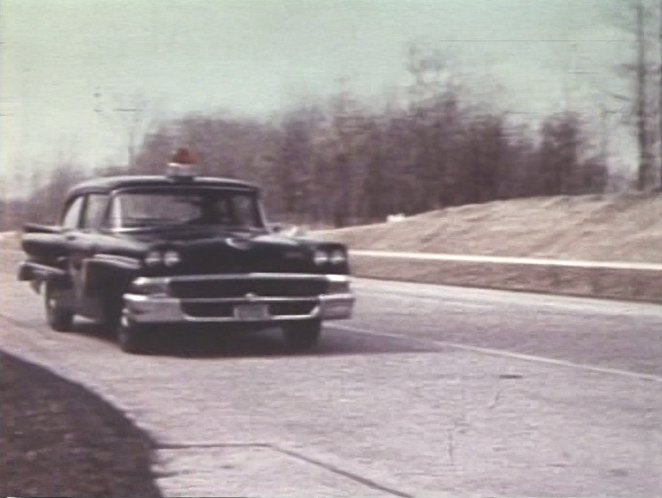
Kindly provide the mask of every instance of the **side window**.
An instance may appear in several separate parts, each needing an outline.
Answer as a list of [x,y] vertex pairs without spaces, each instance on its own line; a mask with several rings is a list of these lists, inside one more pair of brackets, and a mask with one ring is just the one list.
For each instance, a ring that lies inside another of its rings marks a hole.
[[83,214],[82,227],[88,229],[97,229],[101,226],[106,209],[108,196],[104,194],[91,194],[87,196],[87,201],[85,210]]
[[236,195],[232,197],[232,207],[234,214],[234,220],[236,225],[246,227],[258,226],[259,224],[256,211],[256,206],[254,198],[244,195]]
[[77,228],[79,224],[83,199],[82,195],[76,198],[72,203],[70,203],[63,216],[62,221],[62,226],[66,229],[70,229]]
[[114,196],[111,200],[110,211],[109,218],[111,227],[118,228],[122,226],[123,214],[123,207],[121,203],[122,199],[122,196]]

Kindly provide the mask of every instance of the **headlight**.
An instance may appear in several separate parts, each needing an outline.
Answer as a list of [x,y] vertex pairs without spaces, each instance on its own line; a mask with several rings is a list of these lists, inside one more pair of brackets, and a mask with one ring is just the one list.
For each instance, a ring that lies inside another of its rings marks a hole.
[[329,262],[329,254],[325,251],[319,249],[315,251],[313,255],[313,259],[316,265],[321,265],[325,264]]
[[180,262],[181,260],[180,256],[178,252],[174,250],[167,250],[163,255],[163,263],[167,266],[174,266]]
[[332,264],[339,264],[343,263],[347,261],[347,257],[346,252],[340,249],[336,249],[331,252],[329,259]]
[[144,262],[146,265],[151,267],[159,265],[163,262],[163,256],[159,251],[153,250],[148,252],[144,258]]

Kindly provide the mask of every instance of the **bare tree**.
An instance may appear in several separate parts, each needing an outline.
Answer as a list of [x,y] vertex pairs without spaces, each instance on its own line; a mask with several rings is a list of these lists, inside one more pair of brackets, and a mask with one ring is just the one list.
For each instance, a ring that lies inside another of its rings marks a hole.
[[310,116],[306,116],[305,110],[299,110],[286,117],[282,124],[282,134],[276,163],[277,171],[276,179],[283,203],[284,212],[291,214],[301,210],[305,205],[309,204],[307,188],[311,185],[312,166],[314,162],[312,141],[314,131],[311,126]]
[[639,163],[637,181],[638,190],[645,190],[651,183],[651,176],[653,172],[653,160],[647,110],[648,106],[648,74],[647,43],[645,17],[646,13],[643,0],[639,0],[635,5],[636,62],[635,67],[635,116],[639,157]]
[[116,95],[109,97],[98,90],[94,94],[96,102],[95,111],[101,120],[122,128],[126,138],[127,164],[130,170],[134,168],[140,142],[157,121],[156,107],[143,93],[136,93],[128,95]]
[[61,206],[69,189],[84,178],[83,168],[72,161],[68,160],[60,160],[52,170],[47,179],[46,183],[32,194],[25,211],[26,220],[42,223],[56,223],[59,212],[53,211],[53,206]]
[[651,47],[662,34],[654,33],[651,29],[652,21],[656,18],[652,5],[652,0],[628,0],[618,5],[618,10],[615,14],[616,24],[628,34],[632,36],[632,45],[633,53],[631,61],[618,66],[622,73],[631,81],[631,93],[627,95],[615,95],[618,99],[630,104],[630,108],[627,114],[633,126],[637,147],[637,168],[635,185],[638,190],[644,190],[653,187],[655,172],[655,157],[654,146],[658,125],[654,121],[654,102],[657,96],[651,92],[652,78],[654,74],[651,70]]
[[265,197],[271,211],[295,222],[330,222],[337,226],[382,218],[390,213],[402,212],[412,214],[445,206],[543,194],[552,195],[603,191],[606,175],[604,157],[596,157],[585,132],[586,117],[570,113],[548,116],[539,132],[532,128],[515,126],[506,119],[510,113],[479,102],[457,78],[448,59],[433,51],[429,53],[413,50],[407,63],[411,78],[406,99],[390,102],[381,110],[367,107],[344,86],[323,104],[302,105],[271,121],[244,120],[225,114],[196,115],[162,123],[144,141],[136,157],[136,170],[143,172],[159,172],[175,146],[188,146],[198,153],[206,173],[252,180],[265,186]]

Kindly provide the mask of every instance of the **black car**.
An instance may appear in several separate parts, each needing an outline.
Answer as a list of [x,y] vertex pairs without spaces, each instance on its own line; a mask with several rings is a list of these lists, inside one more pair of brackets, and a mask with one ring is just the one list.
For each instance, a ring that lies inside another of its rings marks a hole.
[[143,352],[147,346],[146,335],[156,336],[168,324],[211,324],[220,331],[233,329],[258,330],[277,325],[282,327],[286,344],[294,349],[305,349],[315,344],[320,336],[322,320],[351,317],[354,301],[348,277],[349,269],[346,248],[340,244],[283,236],[268,228],[262,208],[259,189],[251,184],[234,180],[194,176],[187,165],[172,165],[166,176],[120,176],[96,179],[76,185],[66,196],[60,223],[56,226],[25,224],[21,245],[28,258],[19,267],[19,279],[31,282],[34,289],[43,294],[48,323],[54,330],[65,331],[71,329],[74,315],[81,315],[104,323],[116,331],[120,347],[126,352]]

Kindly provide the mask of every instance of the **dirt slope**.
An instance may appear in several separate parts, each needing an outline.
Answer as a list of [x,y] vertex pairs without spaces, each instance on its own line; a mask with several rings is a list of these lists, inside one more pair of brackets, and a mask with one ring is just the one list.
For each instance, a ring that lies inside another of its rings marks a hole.
[[501,201],[442,209],[410,217],[396,223],[385,223],[318,232],[313,235],[342,242],[355,249],[394,250],[479,255],[490,255],[662,263],[662,193],[650,194],[604,195],[546,197]]

